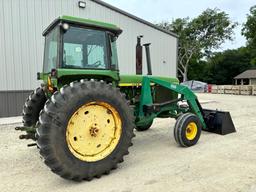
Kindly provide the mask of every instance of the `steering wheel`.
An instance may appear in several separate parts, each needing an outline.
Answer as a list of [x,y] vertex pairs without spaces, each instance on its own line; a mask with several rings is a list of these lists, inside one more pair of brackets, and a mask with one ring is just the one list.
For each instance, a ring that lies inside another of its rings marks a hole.
[[99,60],[94,63],[89,66],[92,66],[93,68],[97,68],[102,64],[100,60]]

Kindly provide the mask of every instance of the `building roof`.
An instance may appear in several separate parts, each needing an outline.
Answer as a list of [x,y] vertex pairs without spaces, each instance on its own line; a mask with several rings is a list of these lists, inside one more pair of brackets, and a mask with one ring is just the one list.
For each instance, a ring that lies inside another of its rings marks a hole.
[[125,11],[111,5],[101,0],[90,0],[92,1],[103,6],[108,8],[112,10],[122,14],[130,18],[142,23],[151,27],[158,30],[170,35],[176,38],[178,38],[178,35],[174,33],[159,27],[154,24],[140,18]]
[[82,25],[89,26],[97,28],[106,29],[118,35],[123,31],[118,27],[116,25],[99,21],[89,19],[79,18],[80,17],[67,16],[63,15],[65,16],[61,16],[56,19],[44,30],[43,35],[44,36],[48,34],[51,29],[55,27],[58,23],[62,21],[70,23],[78,24]]
[[235,77],[233,78],[236,79],[247,79],[256,78],[256,69],[250,69],[248,70],[247,70],[243,72]]

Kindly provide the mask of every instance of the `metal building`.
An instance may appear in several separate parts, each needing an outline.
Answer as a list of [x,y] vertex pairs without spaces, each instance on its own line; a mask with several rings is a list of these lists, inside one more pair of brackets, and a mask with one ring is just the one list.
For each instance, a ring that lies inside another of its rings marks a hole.
[[[61,15],[68,15],[98,20],[115,24],[124,30],[118,40],[118,51],[120,74],[135,74],[135,48],[138,35],[143,35],[142,43],[151,43],[151,58],[153,75],[160,75],[176,77],[177,65],[177,37],[176,35],[163,30],[148,22],[99,0],[83,0],[85,7],[79,7],[79,0],[0,0],[0,56],[1,60],[0,65],[0,117],[13,116],[20,115],[25,100],[30,92],[41,84],[36,79],[36,73],[42,71],[44,40],[42,36],[42,31],[56,18]],[[146,73],[146,59],[144,52],[143,57],[143,72]]]

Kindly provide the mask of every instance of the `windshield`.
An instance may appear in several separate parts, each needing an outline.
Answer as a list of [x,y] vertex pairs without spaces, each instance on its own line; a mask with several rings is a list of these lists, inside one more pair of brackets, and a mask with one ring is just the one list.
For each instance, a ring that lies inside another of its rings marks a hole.
[[45,39],[45,45],[44,58],[43,71],[44,73],[48,73],[54,68],[56,68],[58,61],[58,37],[59,29],[58,27],[54,27],[56,28],[54,29],[48,34],[47,35]]
[[108,68],[108,55],[106,43],[107,43],[106,38],[106,33],[103,31],[74,27],[70,27],[69,30],[64,33],[63,40],[63,68],[83,68],[100,69],[104,69]]

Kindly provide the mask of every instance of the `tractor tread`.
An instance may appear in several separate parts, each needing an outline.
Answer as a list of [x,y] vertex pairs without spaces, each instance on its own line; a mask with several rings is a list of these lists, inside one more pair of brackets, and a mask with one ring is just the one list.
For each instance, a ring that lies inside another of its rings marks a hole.
[[[132,145],[131,141],[134,136],[133,130],[135,126],[133,112],[124,96],[117,88],[110,85],[103,81],[98,81],[93,79],[89,80],[83,80],[85,79],[68,84],[62,87],[59,92],[54,93],[50,99],[46,102],[39,119],[40,125],[37,129],[38,138],[37,143],[39,147],[41,155],[44,159],[45,164],[55,173],[63,178],[78,181],[85,180],[90,181],[95,177],[99,178],[104,174],[108,174],[113,169],[117,169],[117,164],[123,162],[123,156],[128,155],[129,154],[128,149]],[[88,162],[80,160],[73,155],[69,150],[66,141],[65,131],[67,122],[69,118],[68,114],[72,114],[75,107],[71,103],[78,105],[76,100],[82,100],[89,97],[95,97],[104,99],[110,102],[120,110],[120,115],[125,128],[120,140],[120,144],[116,148],[110,155],[99,161],[93,162]],[[56,139],[57,136],[60,139]]]
[[23,107],[23,111],[22,114],[23,118],[22,123],[23,121],[23,126],[29,127],[34,126],[36,125],[39,119],[39,115],[42,108],[43,109],[45,103],[47,99],[46,100],[46,96],[42,88],[39,87],[29,95]]
[[[178,127],[176,126],[180,125],[181,120],[185,118],[187,117],[185,116],[187,116],[191,113],[184,113],[186,114],[181,114],[177,119],[175,125],[175,127]],[[179,138],[178,133],[178,128],[175,128],[174,129],[174,137],[176,142],[179,143],[178,136]]]
[[148,130],[152,125],[153,123],[153,119],[152,121],[145,125],[141,126],[136,126],[136,128],[135,129],[140,132]]
[[[180,115],[177,120],[175,124],[174,131],[174,137],[176,142],[182,147],[189,147],[195,145],[198,141],[200,137],[201,133],[201,127],[202,127],[199,119],[195,114],[191,113],[187,113]],[[198,131],[196,137],[192,140],[187,140],[185,136],[185,130],[187,125],[192,119],[197,125]]]

